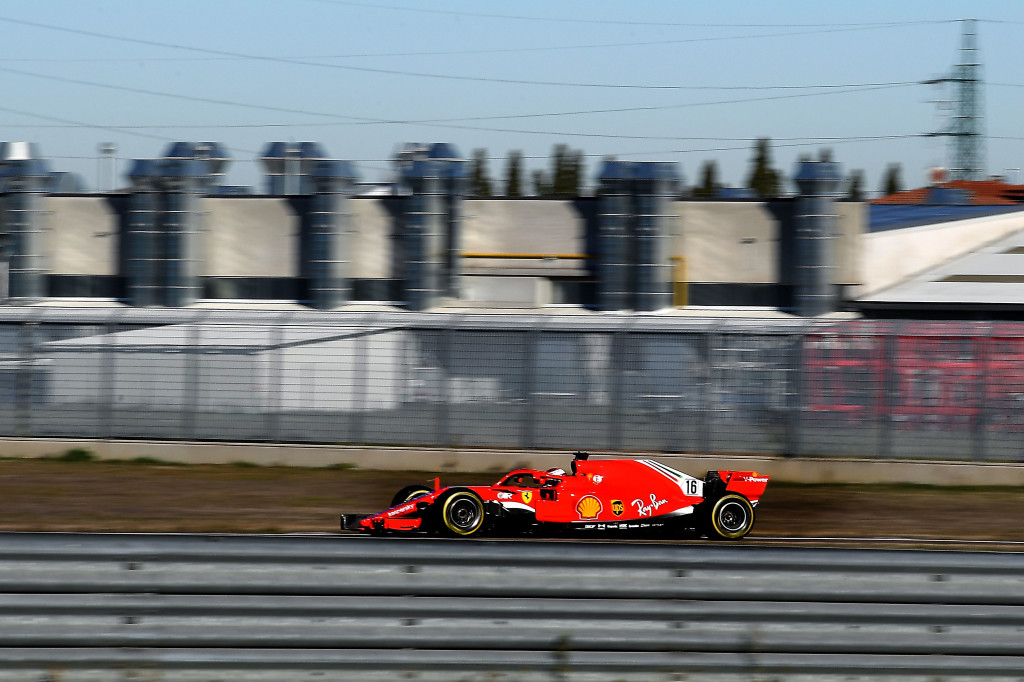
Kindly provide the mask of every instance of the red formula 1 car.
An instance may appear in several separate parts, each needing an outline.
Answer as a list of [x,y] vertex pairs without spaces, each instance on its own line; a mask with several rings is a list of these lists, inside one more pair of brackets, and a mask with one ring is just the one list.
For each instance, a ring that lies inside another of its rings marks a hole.
[[530,534],[553,535],[568,532],[649,535],[699,534],[714,539],[738,539],[750,533],[758,502],[770,477],[753,472],[709,471],[702,481],[652,460],[614,459],[590,460],[588,453],[576,453],[569,474],[561,469],[542,470],[516,469],[491,486],[452,487],[411,485],[396,493],[390,508],[373,515],[341,515],[341,529],[380,534],[391,532],[423,532],[465,537],[487,534],[502,535]]

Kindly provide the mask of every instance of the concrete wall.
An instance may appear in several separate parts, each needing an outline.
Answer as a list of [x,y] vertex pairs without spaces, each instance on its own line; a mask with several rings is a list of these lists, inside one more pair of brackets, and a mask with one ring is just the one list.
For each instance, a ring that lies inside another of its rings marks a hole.
[[778,281],[778,223],[769,212],[765,204],[757,202],[700,202],[686,201],[673,204],[678,217],[669,255],[682,256],[686,259],[686,276],[688,281],[714,283],[772,283]]
[[468,200],[464,202],[465,229],[462,246],[462,251],[475,253],[585,254],[585,223],[571,201],[538,199],[534,200],[489,200]]
[[297,276],[298,264],[298,219],[286,200],[278,197],[218,197],[203,199],[201,205],[203,212],[203,261],[200,267],[201,275],[228,277],[234,276],[291,277]]
[[461,292],[462,299],[468,302],[486,302],[489,307],[525,307],[529,308],[542,307],[551,303],[553,299],[552,283],[549,278],[538,276],[505,276],[475,275],[462,277]]
[[835,259],[836,270],[835,275],[837,283],[848,285],[859,285],[862,281],[861,263],[864,237],[867,233],[868,207],[862,202],[836,202],[836,206],[838,217],[836,238],[833,252]]
[[348,228],[351,232],[349,242],[352,255],[350,262],[351,272],[350,277],[358,278],[382,279],[391,277],[392,231],[391,217],[382,200],[374,198],[357,198],[349,201],[350,218]]
[[[780,281],[780,220],[793,212],[791,202],[781,202],[771,205],[759,202],[685,201],[674,204],[677,216],[671,254],[685,257],[688,281],[706,283],[774,283]],[[862,240],[866,231],[867,209],[862,203],[836,202],[838,216],[836,238],[833,244],[833,255],[835,259],[835,283],[851,285],[860,283],[860,253]]]
[[[469,254],[511,254],[586,255],[586,223],[574,201],[539,199],[507,200],[478,200],[465,200],[461,250]],[[587,272],[587,262],[583,259],[531,259],[465,258],[460,266],[465,275],[494,274],[519,276],[530,275],[549,277],[556,276],[581,276]],[[482,285],[467,284],[466,292],[478,291]]]
[[44,198],[44,207],[49,213],[45,221],[47,228],[42,236],[46,255],[46,265],[52,273],[87,275],[116,275],[118,250],[118,219],[106,198],[101,196],[63,196]]
[[860,281],[862,285],[854,294],[858,297],[862,297],[879,291],[951,260],[962,256],[1024,228],[1024,215],[1015,213],[1008,215],[991,216],[947,223],[866,234],[860,239]]

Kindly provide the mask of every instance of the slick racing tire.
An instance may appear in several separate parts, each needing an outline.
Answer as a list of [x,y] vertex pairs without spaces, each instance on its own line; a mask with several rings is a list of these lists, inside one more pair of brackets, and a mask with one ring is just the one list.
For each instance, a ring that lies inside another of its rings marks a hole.
[[480,532],[484,526],[485,514],[483,502],[477,494],[467,490],[453,492],[444,497],[440,504],[440,526],[443,531],[450,535],[458,537],[467,537],[472,536]]
[[397,492],[393,498],[390,506],[394,507],[422,496],[429,494],[434,491],[423,485],[409,485]]
[[730,493],[723,496],[716,501],[711,509],[707,525],[707,534],[710,539],[735,540],[743,537],[749,533],[753,526],[754,520],[754,509],[750,502],[743,496],[734,493]]

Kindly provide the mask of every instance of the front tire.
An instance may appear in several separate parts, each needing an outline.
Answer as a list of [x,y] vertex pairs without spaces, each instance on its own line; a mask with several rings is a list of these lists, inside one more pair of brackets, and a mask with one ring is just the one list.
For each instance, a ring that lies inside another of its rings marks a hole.
[[467,490],[453,492],[446,496],[441,504],[441,525],[448,534],[458,537],[469,537],[477,534],[483,529],[485,518],[485,512],[483,502],[477,494]]
[[393,498],[391,504],[391,508],[431,493],[431,489],[423,485],[409,485],[398,491]]
[[711,509],[707,526],[707,534],[710,539],[735,540],[743,537],[749,533],[753,526],[754,520],[754,508],[746,498],[738,494],[730,493],[723,496],[716,501]]

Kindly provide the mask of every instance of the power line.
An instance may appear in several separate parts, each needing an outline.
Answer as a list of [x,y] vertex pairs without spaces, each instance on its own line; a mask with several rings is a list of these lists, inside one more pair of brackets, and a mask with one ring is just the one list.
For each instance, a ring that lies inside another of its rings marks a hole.
[[[821,138],[805,141],[776,143],[773,138],[771,144],[772,148],[812,147],[821,145],[846,144],[861,142],[890,141],[920,138],[925,136],[918,133],[876,136],[865,136],[846,138]],[[658,155],[702,153],[725,151],[736,151],[750,149],[749,145],[741,146],[725,146],[657,151],[649,152],[637,152],[620,154],[619,156]],[[605,153],[599,156],[607,156]]]
[[177,93],[169,93],[141,88],[103,83],[99,82],[31,72],[7,67],[0,67],[0,72],[4,72],[31,77],[73,84],[135,93],[203,103],[265,110],[284,113],[323,116],[338,119],[348,119],[354,121],[374,122],[374,119],[364,119],[336,114],[264,105],[249,104]]
[[[743,150],[759,138],[680,137],[682,138],[663,138],[694,141],[731,141],[747,143],[739,146],[719,146],[644,152],[627,152],[592,154],[581,154],[586,158],[601,158],[609,156],[619,157],[685,154]],[[796,138],[773,138],[772,146],[781,148],[815,146],[826,144],[846,144],[862,142],[900,140],[921,137],[921,134],[898,134],[892,135],[841,137],[837,136]],[[178,139],[139,132],[130,128],[108,125],[87,123],[0,106],[0,111],[21,115],[34,116],[78,128],[87,128],[121,133],[164,142],[174,142]],[[231,152],[256,156],[257,151],[233,147],[225,147]],[[387,163],[392,159],[352,159],[353,161],[365,163]],[[550,157],[529,155],[521,157],[525,160],[542,160]],[[1023,138],[1005,137],[1000,139],[1018,140]],[[77,159],[83,157],[52,157],[56,158]],[[499,160],[505,157],[489,157],[489,160]],[[664,139],[651,137],[647,139]]]
[[[659,85],[644,85],[629,83],[597,83],[535,80],[468,76],[448,74],[441,74],[327,63],[299,59],[250,54],[119,36],[81,29],[70,28],[0,16],[1,22],[105,39],[165,48],[191,51],[220,56],[232,57],[276,63],[389,75],[470,82],[479,82],[509,85],[522,85],[560,87],[572,87],[597,89],[652,90],[662,91],[704,89],[713,89],[714,86]],[[753,88],[758,86],[736,86]]]
[[[629,47],[644,47],[785,37],[847,31],[864,30],[863,28],[839,28],[829,31],[815,30],[705,37],[573,45],[535,46],[457,50],[364,53],[281,57],[273,55],[265,55],[261,57],[242,55],[237,56],[117,58],[38,58],[10,57],[0,58],[0,62],[64,63],[115,63],[213,61],[250,61],[263,58],[288,60],[349,59],[436,56],[461,56],[491,54],[503,54],[602,49]],[[53,30],[63,30],[55,26]]]
[[[78,128],[86,128],[114,132],[137,137],[156,140],[163,142],[172,142],[179,141],[174,138],[156,135],[118,126],[87,123],[70,119],[31,112],[0,106],[0,111],[19,115],[30,116],[57,122]],[[230,151],[252,154],[257,153],[249,150],[235,148]]]
[[[317,124],[313,123],[293,124],[201,124],[127,125],[97,124],[69,122],[46,124],[7,122],[0,122],[0,126],[9,128],[30,129],[65,129],[98,128],[114,132],[121,131],[173,129],[171,130],[219,130],[226,129],[295,128],[322,125],[336,125],[332,123]],[[930,137],[930,134],[909,134],[870,135],[854,136],[824,136],[770,137],[774,141],[804,141],[810,143],[873,141],[891,139],[901,139],[909,137]],[[665,139],[679,141],[755,142],[763,136],[743,136],[739,137],[719,136],[673,136],[668,138],[652,137],[642,139],[658,140]],[[45,116],[26,111],[0,107],[0,111],[28,116]],[[1015,140],[1024,140],[1024,137],[1004,136],[986,136],[992,139]],[[171,139],[157,136],[148,136],[154,139]],[[549,133],[555,137],[561,133]],[[59,121],[66,121],[66,119],[53,118]]]
[[[684,91],[771,91],[804,90],[873,89],[918,85],[923,82],[915,80],[913,81],[883,81],[852,83],[790,84],[778,85],[688,85],[654,86],[655,89],[670,89]],[[119,86],[91,81],[21,70],[8,67],[0,67],[1,70],[20,75],[56,80],[77,84],[94,85],[100,87],[130,89],[129,86]],[[191,96],[183,95],[171,95],[152,90],[134,89],[138,92],[145,94],[156,94],[186,98]],[[639,110],[646,107],[639,107],[631,109],[620,109],[608,111],[622,111]],[[556,83],[535,81],[540,84],[554,84]],[[524,84],[530,81],[516,81]],[[648,86],[636,86],[644,89]]]
[[834,90],[818,93],[800,93],[725,100],[720,100],[669,105],[553,113],[482,117],[458,119],[443,119],[410,121],[411,124],[426,125],[442,124],[446,127],[495,132],[534,134],[546,134],[579,137],[613,137],[627,139],[692,139],[684,137],[665,137],[636,135],[610,135],[572,132],[528,131],[517,129],[495,128],[476,126],[454,125],[458,121],[509,119],[606,113],[621,113],[635,111],[647,111],[688,108],[801,98],[832,94],[843,94],[868,90],[878,90],[904,86],[909,84],[895,83],[893,84],[868,87],[862,89]]
[[[582,153],[583,157],[590,158],[668,155],[744,150],[759,138],[708,138],[678,138],[682,140],[705,141],[733,141],[747,143],[742,145],[721,146],[639,152],[595,153]],[[772,138],[772,146],[781,148],[815,146],[826,144],[846,144],[864,142],[901,140],[922,137],[917,133],[873,136],[787,138]],[[75,122],[58,117],[46,117],[46,118],[70,124],[76,127],[97,129],[109,132],[119,132],[164,142],[176,142],[177,138],[172,138],[136,132],[116,126]],[[229,151],[256,156],[260,152],[234,147],[226,147]],[[389,158],[375,159],[350,159],[357,162],[370,163],[390,162]],[[18,110],[0,106],[0,111],[24,115],[28,113]],[[523,160],[540,160],[550,158],[547,156],[523,155]],[[58,156],[53,158],[69,159],[94,158],[89,157]],[[501,160],[507,157],[491,156],[488,160]],[[1024,138],[1007,137],[998,139],[1020,140]]]
[[[782,148],[813,147],[824,145],[833,145],[869,142],[906,140],[923,137],[920,133],[871,136],[792,138],[771,138],[771,148]],[[655,156],[660,156],[715,152],[750,150],[750,144],[756,142],[759,137],[751,138],[690,138],[711,140],[718,139],[725,141],[742,141],[748,144],[736,145],[635,152],[581,153],[581,157],[588,158]],[[521,156],[525,160],[548,160],[551,156]],[[508,157],[487,157],[487,161],[499,161]],[[784,140],[777,144],[776,140]]]
[[454,16],[506,20],[622,26],[682,27],[749,28],[812,27],[879,28],[935,24],[953,23],[960,20],[919,20],[896,22],[823,23],[808,23],[804,24],[784,23],[719,23],[697,22],[647,22],[623,20],[607,20],[589,19],[577,17],[567,18],[498,14],[444,10],[420,7],[410,7],[361,2],[349,0],[312,0],[326,4]]
[[[6,122],[0,125],[11,128],[79,129],[80,128],[92,128],[115,132],[125,132],[143,129],[207,129],[281,127],[300,127],[290,124],[222,125],[192,124],[188,125],[162,125],[144,126],[132,125],[120,126],[108,124],[93,124],[46,116],[0,106],[0,111],[22,115],[49,118],[62,122],[54,124],[27,124]],[[900,139],[925,136],[920,134],[892,134],[888,135],[772,137],[773,142],[777,141],[783,144],[788,142],[812,144],[841,143]],[[742,142],[751,143],[756,142],[760,137],[682,136],[662,137],[652,136],[638,138],[648,140],[703,141]],[[176,139],[161,136],[140,134],[140,136],[163,141],[176,141]],[[1022,140],[1022,137],[993,137],[993,139]],[[554,137],[560,133],[551,133]]]
[[[596,137],[626,139],[680,139],[675,137],[640,136],[554,131],[523,130],[459,124],[460,122],[588,115],[604,113],[621,113],[633,111],[650,111],[787,99],[885,89],[918,84],[914,82],[900,82],[849,87],[837,86],[810,86],[817,88],[828,88],[823,92],[803,92],[748,98],[668,105],[514,115],[415,120],[402,120],[380,119],[245,103],[117,85],[31,72],[7,67],[0,67],[0,71],[31,77],[68,83],[204,103],[296,114],[312,115],[335,119],[334,125],[416,125],[457,129],[539,135],[555,135],[571,137]],[[172,126],[148,126],[160,128],[176,127]],[[265,127],[282,127],[274,124]]]

